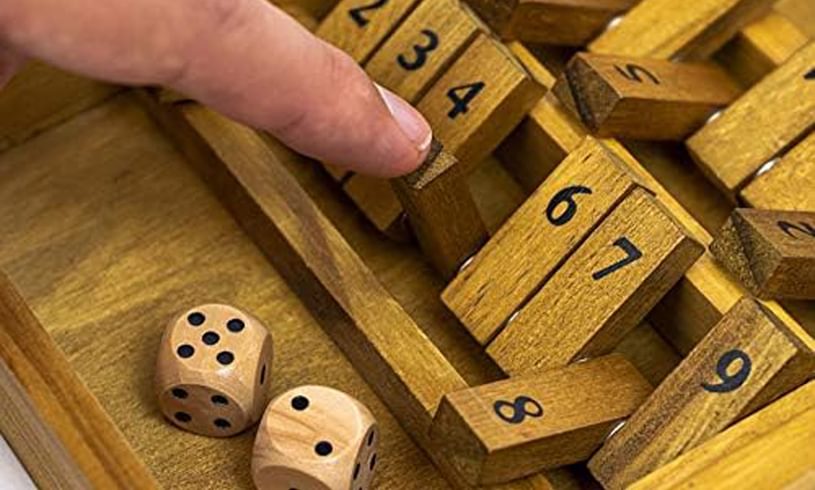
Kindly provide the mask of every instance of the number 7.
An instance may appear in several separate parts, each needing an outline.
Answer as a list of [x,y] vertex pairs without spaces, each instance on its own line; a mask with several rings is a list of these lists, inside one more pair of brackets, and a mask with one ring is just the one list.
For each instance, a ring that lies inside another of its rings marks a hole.
[[601,279],[624,267],[629,264],[634,262],[642,257],[642,252],[632,243],[626,237],[621,237],[614,242],[614,245],[622,249],[627,255],[624,259],[592,274],[592,278],[596,281]]

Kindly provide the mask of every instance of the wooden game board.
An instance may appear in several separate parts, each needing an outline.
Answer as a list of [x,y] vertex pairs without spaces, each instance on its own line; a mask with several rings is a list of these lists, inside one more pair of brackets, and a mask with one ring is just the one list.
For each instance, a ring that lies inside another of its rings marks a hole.
[[[339,183],[320,164],[296,155],[265,135],[236,124],[190,101],[162,103],[152,90],[115,88],[34,64],[0,94],[0,268],[6,278],[0,279],[0,429],[37,483],[44,487],[153,488],[251,488],[249,466],[253,432],[222,441],[180,432],[162,419],[152,391],[153,367],[161,332],[172,315],[189,305],[210,301],[229,302],[252,312],[272,329],[276,345],[272,384],[276,394],[303,383],[328,384],[350,393],[369,406],[382,426],[382,459],[375,487],[391,489],[470,488],[430,435],[436,409],[445,395],[529,372],[509,339],[500,350],[477,335],[441,294],[457,271],[438,272],[415,243],[390,239],[406,235],[401,203],[388,183],[345,174]],[[491,52],[493,39],[467,32],[434,78],[406,85],[414,102],[433,118],[442,143],[467,166],[467,186],[486,231],[492,237],[582,142],[587,129],[554,92],[570,52],[509,40]],[[679,244],[692,240],[707,246],[739,199],[749,206],[814,211],[815,162],[791,152],[766,173],[734,186],[717,178],[716,154],[697,167],[680,143],[627,142],[605,136],[599,143],[632,177],[631,188],[648,188],[663,220],[651,226],[675,227]],[[713,30],[691,40],[631,38],[654,21],[642,13],[608,36],[592,30],[591,51],[659,59],[711,57],[747,91],[791,58],[814,48],[815,18],[807,0],[757,1],[705,0],[710,6],[741,5],[723,18],[676,0],[641,0],[672,14],[677,29]],[[654,387],[669,375],[681,380],[683,359],[701,363],[705,356],[685,357],[747,292],[706,251],[690,258],[691,246],[684,261],[664,252],[676,273],[676,285],[648,277],[641,282],[668,293],[627,316],[645,315],[634,328],[612,328],[616,347]],[[745,420],[754,410],[739,410],[680,458],[700,468],[695,483],[713,485],[730,460],[713,465],[703,451],[773,451],[773,443],[805,427],[815,409],[811,383]],[[444,126],[445,73],[479,74],[479,58],[509,55],[502,95],[473,127]],[[783,388],[772,385],[744,402],[755,410],[815,377],[805,354],[815,345],[815,305],[811,300],[762,303],[794,338],[804,367],[792,373]],[[390,15],[374,36],[353,39],[358,62],[367,64],[414,12],[442,24],[444,8],[461,8],[457,2],[392,0]],[[333,18],[368,2],[361,0],[280,2],[317,33],[341,43],[349,35]],[[575,464],[548,470],[494,487],[506,489],[591,488],[598,485],[586,466],[587,455]],[[780,446],[773,462],[787,464],[804,489],[815,471],[806,452]],[[676,461],[639,483],[685,481]],[[801,114],[801,136],[790,143],[806,156],[814,124]],[[667,404],[643,406],[671,418],[687,413]],[[591,355],[605,353],[608,342],[579,346]],[[612,477],[590,465],[597,478],[616,488]],[[758,487],[778,483],[750,475]],[[808,163],[789,171],[795,157]]]

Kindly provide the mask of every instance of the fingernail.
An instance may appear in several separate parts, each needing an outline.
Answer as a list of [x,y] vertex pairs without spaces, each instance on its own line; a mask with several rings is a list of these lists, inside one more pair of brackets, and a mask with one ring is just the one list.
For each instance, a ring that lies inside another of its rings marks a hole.
[[424,152],[428,150],[432,141],[433,134],[429,124],[419,112],[404,100],[378,84],[374,84],[380,94],[388,109],[404,133],[420,152]]

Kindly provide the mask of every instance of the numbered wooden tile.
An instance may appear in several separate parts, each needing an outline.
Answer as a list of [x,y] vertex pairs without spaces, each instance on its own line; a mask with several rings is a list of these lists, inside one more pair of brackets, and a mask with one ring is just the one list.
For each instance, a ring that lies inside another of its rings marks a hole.
[[619,24],[607,30],[590,44],[589,50],[597,53],[661,59],[704,60],[717,51],[736,33],[771,5],[772,0],[699,0],[692,3],[679,3],[675,0],[642,0],[624,16]]
[[644,140],[683,140],[706,122],[709,117],[730,103],[740,94],[741,90],[723,69],[710,63],[684,63],[585,53],[580,53],[572,59],[553,90],[565,105],[594,133],[600,136],[612,136]]
[[484,0],[466,0],[474,9],[492,28],[502,38],[538,43],[574,46],[582,46],[601,32],[614,17],[622,14],[637,3],[637,0],[596,0],[580,2],[557,0],[514,0],[506,1]]
[[451,282],[442,293],[442,300],[482,346],[489,343],[512,315],[555,271],[576,248],[621,201],[637,187],[637,179],[626,171],[624,164],[594,138],[586,138],[581,145],[564,160],[553,173],[511,217],[463,270]]
[[608,489],[625,487],[707,440],[733,423],[781,395],[801,385],[815,374],[815,352],[812,338],[802,331],[793,331],[753,300],[746,298],[735,305],[654,392],[617,433],[612,436],[589,462],[591,473]]
[[398,26],[404,19],[418,4],[420,0],[341,0],[322,22],[316,31],[318,36],[348,53],[354,60],[364,65],[371,56],[381,44]]
[[549,468],[554,468],[588,459],[616,424],[633,413],[651,392],[651,387],[635,368],[621,356],[613,355],[558,369],[551,370],[532,377],[518,377],[452,393],[445,396],[436,415],[431,431],[432,442],[472,485],[484,485],[508,481]]
[[435,82],[472,42],[480,31],[480,26],[474,15],[456,0],[436,0],[420,4],[374,55],[365,67],[370,77],[411,103],[417,102]]
[[726,110],[722,115],[705,126],[688,140],[687,146],[698,165],[722,190],[733,196],[766,164],[800,139],[815,126],[815,43],[810,43],[782,66],[753,87]]
[[450,153],[457,157],[468,170],[488,156],[520,121],[543,94],[544,90],[502,44],[482,33],[420,101],[417,107],[434,129],[434,134]]
[[465,260],[472,256],[488,238],[487,232],[477,208],[473,200],[461,165],[454,157],[442,149],[438,142],[434,141],[427,159],[419,169],[408,175],[391,181],[398,197],[405,209],[412,229],[423,252],[441,275],[448,277],[455,273]]
[[815,131],[806,138],[765,172],[760,174],[744,188],[740,195],[742,200],[751,207],[766,209],[779,209],[815,212],[815,192],[811,192],[815,185],[815,165],[810,164],[815,160]]
[[815,299],[815,213],[784,211],[765,211],[746,208],[735,210],[709,248],[719,261],[755,295],[764,298],[782,298]]
[[[694,480],[694,475],[716,464],[722,457],[733,454],[755,443],[764,436],[782,428],[787,423],[799,416],[815,409],[815,382],[810,382],[787,395],[679,457],[628,487],[633,490],[649,490],[657,488],[677,488]],[[789,467],[783,462],[763,469],[769,473],[790,474]],[[740,480],[738,488],[779,488],[783,485],[749,485]],[[767,452],[776,452],[777,446],[755,452],[763,462]],[[800,451],[805,444],[795,445]],[[745,475],[743,470],[732,474]],[[701,485],[696,488],[705,488],[710,485]],[[714,483],[720,483],[722,479],[717,479]],[[815,463],[815,457],[809,460]]]
[[659,205],[650,193],[640,188],[633,191],[602,223],[577,250],[529,300],[488,347],[487,352],[505,372],[514,375],[562,366],[577,360],[610,352],[627,333],[642,321],[644,317],[680,278],[703,252],[703,247]]

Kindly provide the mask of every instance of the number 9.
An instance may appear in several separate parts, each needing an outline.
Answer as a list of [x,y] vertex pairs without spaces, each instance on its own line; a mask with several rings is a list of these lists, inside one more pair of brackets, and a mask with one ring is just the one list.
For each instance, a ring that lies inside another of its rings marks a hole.
[[[577,204],[573,199],[574,194],[592,194],[592,190],[583,186],[570,186],[559,191],[554,196],[547,206],[546,214],[548,219],[554,226],[561,226],[569,222],[573,217],[577,210]],[[562,203],[567,203],[567,208],[558,216],[554,215],[558,207]]]
[[[752,363],[750,357],[744,352],[737,349],[729,351],[722,355],[717,364],[716,369],[716,373],[723,382],[719,384],[714,384],[702,383],[702,387],[708,392],[721,393],[726,393],[735,390],[742,386],[750,374],[752,367]],[[737,360],[741,360],[741,365],[738,371],[732,376],[728,374],[728,368]]]

